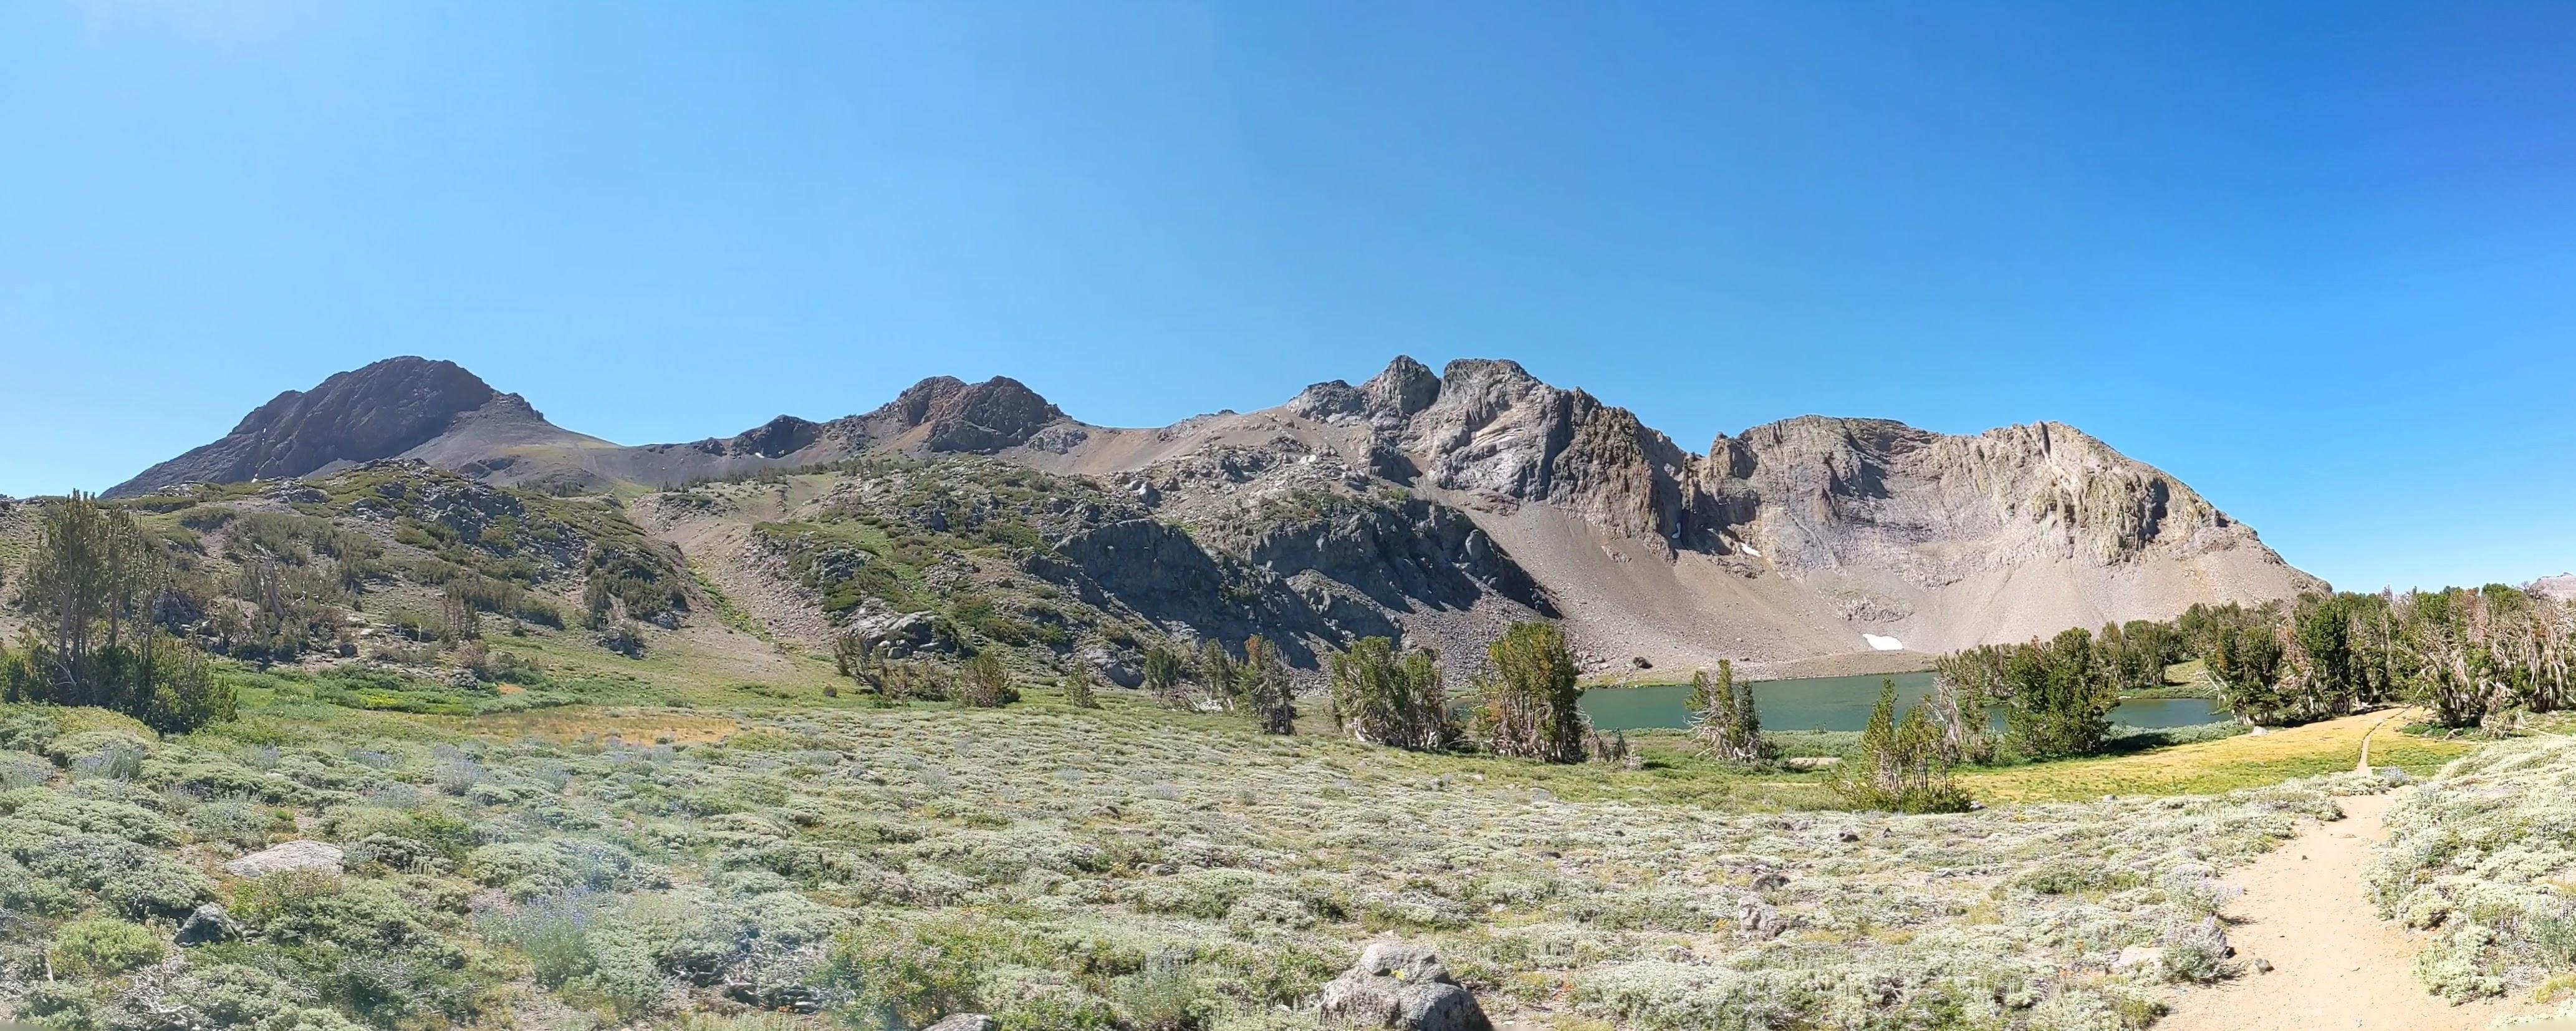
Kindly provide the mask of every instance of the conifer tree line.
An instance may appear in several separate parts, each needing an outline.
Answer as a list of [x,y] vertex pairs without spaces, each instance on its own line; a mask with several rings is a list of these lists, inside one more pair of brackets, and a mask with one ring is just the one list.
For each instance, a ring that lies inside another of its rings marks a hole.
[[[2239,620],[2215,622],[2205,656],[2228,704],[2259,722],[2285,722],[2341,714],[2363,705],[2395,701],[2423,706],[2441,726],[2462,727],[2511,718],[2515,713],[2557,711],[2576,703],[2571,686],[2571,644],[2576,644],[2576,603],[2497,584],[2484,587],[2367,594],[2310,595],[2289,606],[2245,611]],[[2186,612],[2185,633],[2194,628]]]
[[[1358,741],[1411,750],[1436,751],[1471,745],[1491,755],[1576,764],[1588,758],[1632,762],[1624,735],[1595,735],[1580,709],[1579,666],[1560,628],[1536,621],[1515,624],[1487,648],[1489,671],[1469,680],[1465,706],[1453,702],[1441,658],[1432,649],[1404,649],[1387,637],[1366,637],[1325,658],[1326,702],[1333,725]],[[1297,680],[1276,642],[1252,634],[1237,651],[1210,637],[1187,649],[1159,643],[1143,649],[1138,668],[1140,690],[1160,705],[1182,711],[1242,714],[1264,733],[1295,734]],[[948,700],[971,706],[1000,706],[1020,697],[995,645],[972,649],[962,662],[932,657],[894,659],[891,643],[856,631],[839,635],[833,649],[837,672],[880,701]],[[1099,707],[1097,673],[1078,668],[1056,679],[1067,700],[1079,708]],[[1759,750],[1758,722],[1732,739],[1738,751]],[[1742,719],[1752,720],[1748,690],[1742,703]]]
[[[2338,716],[2388,702],[2421,705],[2441,726],[2460,727],[2576,705],[2576,603],[2502,585],[2395,593],[2310,593],[2288,603],[2195,605],[2173,620],[2107,625],[2098,634],[2074,628],[2046,641],[1968,649],[1936,659],[1935,718],[1944,727],[1945,749],[1961,760],[1989,759],[2000,744],[2026,758],[2049,758],[2098,751],[2122,693],[2157,687],[2168,664],[2202,661],[2225,709],[2257,725],[2276,726]],[[2002,708],[2007,728],[1998,742],[1982,717],[1990,705]]]

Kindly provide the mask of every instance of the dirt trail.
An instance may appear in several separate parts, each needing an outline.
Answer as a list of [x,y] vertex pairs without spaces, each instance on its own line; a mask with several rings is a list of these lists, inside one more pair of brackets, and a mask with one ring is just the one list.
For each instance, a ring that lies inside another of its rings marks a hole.
[[[2297,837],[2226,879],[2246,893],[2229,906],[2231,940],[2248,969],[2239,977],[2214,987],[2185,990],[2172,1000],[2172,1013],[2155,1025],[2158,1031],[2303,1031],[2310,1029],[2366,1029],[2370,1031],[2462,1031],[2486,1028],[2493,1019],[2541,1010],[2520,997],[2455,1006],[2426,992],[2413,973],[2416,945],[2396,923],[2380,921],[2364,893],[2362,876],[2382,835],[2382,819],[2398,793],[2338,799],[2348,818],[2330,824],[2304,820]],[[2260,975],[2249,968],[2258,956],[2275,967]]]

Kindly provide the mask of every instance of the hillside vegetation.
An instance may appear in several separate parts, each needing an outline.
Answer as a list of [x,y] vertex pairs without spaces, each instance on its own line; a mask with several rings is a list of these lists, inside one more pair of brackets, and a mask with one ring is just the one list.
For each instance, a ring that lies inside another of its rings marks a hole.
[[2564,999],[2576,984],[2576,838],[2576,815],[2568,807],[2569,789],[2576,786],[2576,740],[2553,736],[2496,745],[2456,762],[2390,811],[2390,845],[2370,872],[2369,886],[2383,916],[2430,933],[2416,972],[2427,989],[2457,999],[2533,991],[2543,1002]]

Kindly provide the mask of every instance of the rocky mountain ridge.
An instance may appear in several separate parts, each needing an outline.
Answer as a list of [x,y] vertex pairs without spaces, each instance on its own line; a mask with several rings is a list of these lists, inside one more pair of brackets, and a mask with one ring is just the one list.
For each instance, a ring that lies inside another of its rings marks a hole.
[[[1474,645],[1495,619],[1560,616],[1597,664],[1704,664],[1725,656],[1775,670],[1853,653],[1935,651],[2110,621],[2170,616],[2193,601],[2263,600],[2321,587],[2180,481],[2065,425],[2044,422],[1951,436],[1881,420],[1805,416],[1755,427],[1694,452],[1585,391],[1547,385],[1510,360],[1459,359],[1438,372],[1400,357],[1363,383],[1318,382],[1276,408],[1196,417],[1168,427],[1129,430],[1080,423],[1017,380],[926,379],[870,412],[817,422],[785,415],[737,436],[625,448],[564,431],[450,364],[398,358],[277,399],[227,436],[116,488],[126,494],[176,480],[302,474],[389,450],[491,482],[573,492],[627,483],[666,488],[778,470],[844,467],[871,457],[967,456],[1111,487],[1137,503],[1143,517],[1109,521],[1039,549],[1084,566],[1088,582],[1153,587],[1173,530],[1223,562],[1306,583],[1303,605],[1322,615],[1281,626],[1331,645],[1337,626],[1388,628],[1454,649]],[[1191,635],[1243,632],[1262,617],[1217,617],[1228,605],[1168,600],[1120,609]],[[1252,583],[1231,572],[1197,586],[1251,597]]]

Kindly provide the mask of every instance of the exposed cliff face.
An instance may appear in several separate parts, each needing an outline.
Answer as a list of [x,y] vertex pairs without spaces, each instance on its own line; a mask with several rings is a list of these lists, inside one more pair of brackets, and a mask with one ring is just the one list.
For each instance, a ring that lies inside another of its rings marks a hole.
[[[1937,587],[1983,568],[2045,558],[2111,566],[2155,549],[2183,551],[2257,545],[2254,536],[2179,482],[2067,426],[2045,423],[2002,428],[1971,436],[1947,436],[1884,421],[1803,417],[1748,430],[1741,441],[1742,461],[1703,470],[1703,490],[1737,503],[1715,519],[1727,529],[1759,541],[1773,565],[1805,572],[1877,564],[1898,568],[1924,587]],[[1934,555],[1919,546],[1939,541],[1982,543],[1973,551]],[[1739,450],[1723,439],[1713,450]]]
[[222,438],[153,467],[104,493],[110,496],[134,496],[189,482],[221,483],[299,477],[351,464],[396,457],[465,429],[493,437],[587,439],[555,429],[519,396],[499,393],[470,372],[450,362],[401,356],[331,376],[309,391],[288,391],[254,410]]

